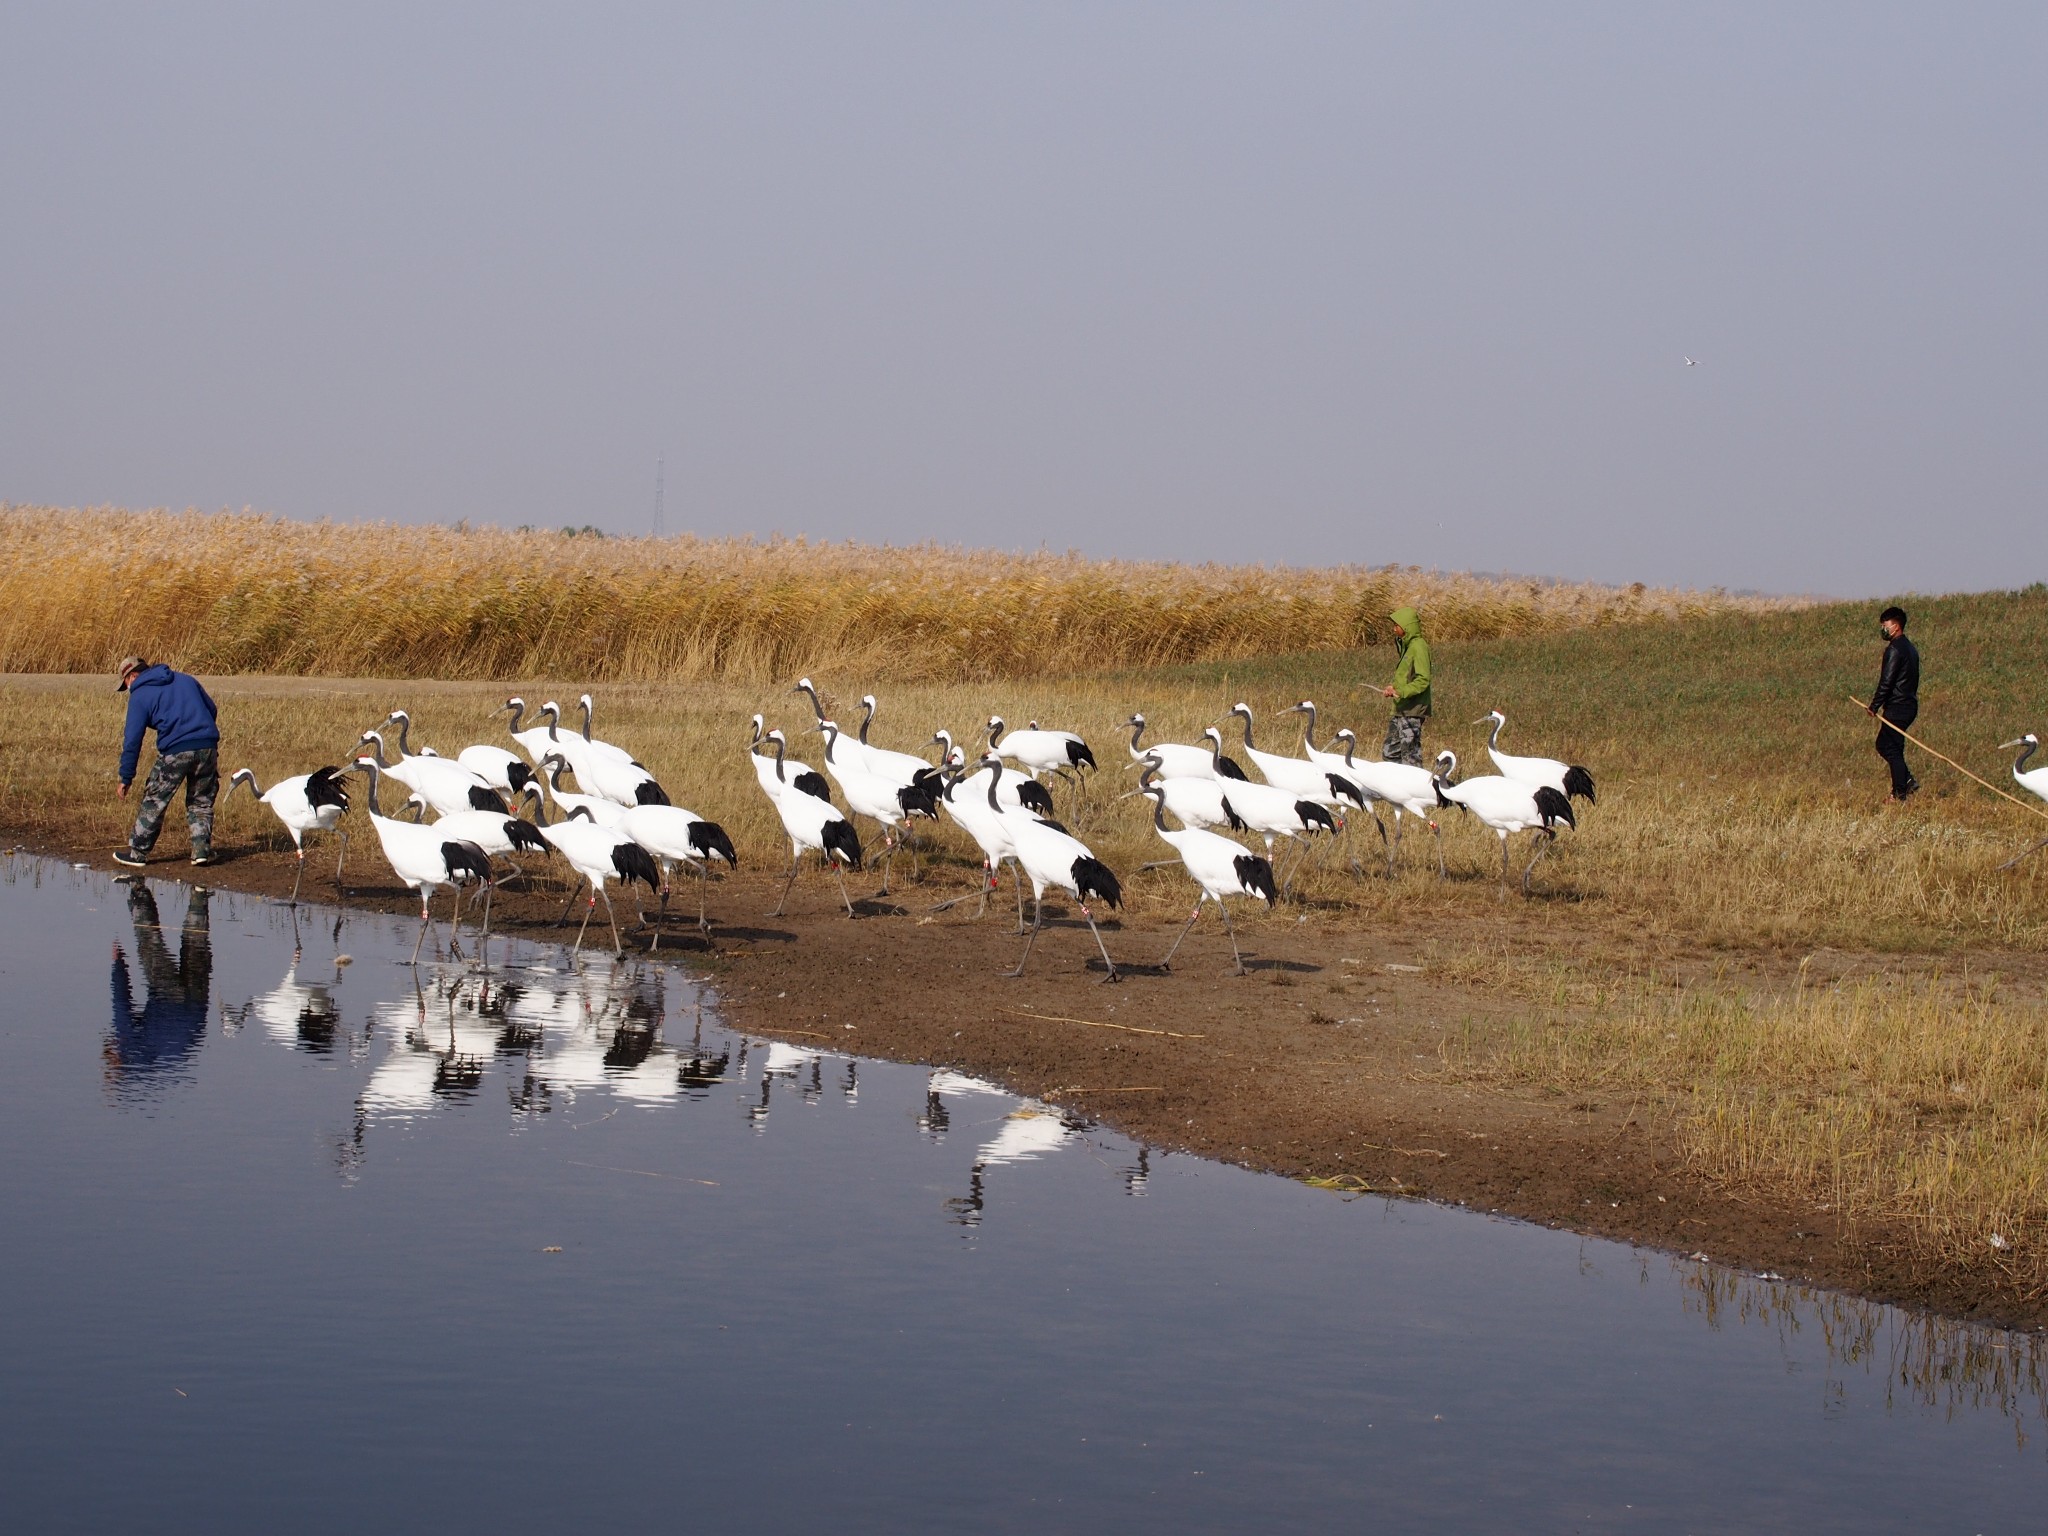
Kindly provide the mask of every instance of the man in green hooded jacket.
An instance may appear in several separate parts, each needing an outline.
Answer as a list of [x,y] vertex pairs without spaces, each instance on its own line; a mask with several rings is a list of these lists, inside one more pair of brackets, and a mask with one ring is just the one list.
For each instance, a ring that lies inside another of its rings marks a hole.
[[1422,725],[1431,711],[1431,660],[1428,644],[1421,632],[1419,614],[1413,606],[1396,609],[1389,617],[1395,628],[1399,657],[1392,685],[1378,690],[1395,704],[1384,742],[1383,758],[1422,767]]

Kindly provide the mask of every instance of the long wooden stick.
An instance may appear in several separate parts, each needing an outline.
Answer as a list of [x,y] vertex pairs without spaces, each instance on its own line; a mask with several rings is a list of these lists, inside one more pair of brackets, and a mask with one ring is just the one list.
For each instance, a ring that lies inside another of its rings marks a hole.
[[[1887,720],[1880,713],[1881,726],[1896,731],[1909,742],[1927,752],[1985,788],[2031,813],[2048,819],[2048,811],[2039,806],[2030,804],[1999,788],[1920,740],[1895,723]],[[1851,702],[1868,714],[1869,706],[1862,700],[1852,694],[1847,696]]]

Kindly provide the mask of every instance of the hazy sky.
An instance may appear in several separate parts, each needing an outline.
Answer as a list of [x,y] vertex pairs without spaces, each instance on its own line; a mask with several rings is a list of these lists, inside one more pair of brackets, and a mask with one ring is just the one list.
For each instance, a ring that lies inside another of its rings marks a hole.
[[2022,584],[2044,576],[2044,289],[2048,259],[2048,8],[2033,5],[1140,5],[7,6],[0,41],[0,500],[258,508],[294,516],[648,527],[664,455],[668,529],[921,540],[1196,559],[1389,562],[1858,595]]

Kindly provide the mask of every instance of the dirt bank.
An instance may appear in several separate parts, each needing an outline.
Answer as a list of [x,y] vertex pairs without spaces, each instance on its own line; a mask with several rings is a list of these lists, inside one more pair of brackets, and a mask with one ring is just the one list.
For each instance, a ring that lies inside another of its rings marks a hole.
[[[1228,944],[1212,912],[1186,941],[1169,973],[1157,966],[1181,921],[1161,914],[1105,923],[1104,936],[1126,979],[1110,986],[1086,929],[1067,903],[1047,901],[1048,924],[1023,980],[1006,978],[1020,951],[1007,890],[977,922],[972,902],[936,916],[925,909],[961,888],[956,869],[909,891],[860,902],[858,920],[847,920],[829,878],[806,874],[782,919],[769,919],[780,879],[751,871],[712,884],[710,941],[694,930],[695,890],[681,886],[668,922],[627,942],[674,956],[713,980],[735,1027],[883,1057],[957,1067],[1078,1111],[1145,1142],[1296,1177],[1336,1178],[1351,1186],[1460,1204],[1958,1315],[2032,1326],[2048,1321],[2048,1308],[1978,1277],[1928,1273],[1878,1231],[1843,1232],[1824,1213],[1772,1209],[1742,1200],[1689,1170],[1675,1150],[1668,1110],[1642,1101],[1495,1092],[1452,1082],[1441,1053],[1448,1033],[1508,1024],[1520,1005],[1488,988],[1442,978],[1419,937],[1320,911],[1240,926],[1251,975],[1230,976]],[[282,898],[292,882],[288,855],[232,849],[206,877],[214,887]],[[561,887],[499,893],[493,920],[498,930],[554,939]],[[348,905],[416,913],[416,899],[366,856],[352,865]],[[22,840],[31,850],[116,870],[106,851]],[[318,858],[309,862],[306,899],[333,900]],[[1502,903],[1501,933],[1533,920],[1521,902]],[[151,866],[165,879],[195,874],[179,857]],[[604,944],[601,907],[591,935]]]

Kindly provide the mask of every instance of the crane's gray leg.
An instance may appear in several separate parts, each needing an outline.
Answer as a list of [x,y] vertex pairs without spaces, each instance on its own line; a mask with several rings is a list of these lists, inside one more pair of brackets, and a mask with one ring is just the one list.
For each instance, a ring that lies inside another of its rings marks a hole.
[[409,963],[416,966],[431,921],[430,912],[425,896],[423,892],[421,926],[414,951]]
[[777,906],[767,916],[778,917],[783,915],[787,899],[799,872],[799,861],[793,857],[786,881]]
[[1439,864],[1439,877],[1441,881],[1447,879],[1447,869],[1442,848],[1441,837],[1441,827],[1439,823],[1432,821],[1431,825],[1434,836],[1436,852]]
[[491,911],[495,886],[495,882],[485,882],[486,897],[483,921],[481,933],[481,942],[487,944],[490,929]]
[[1022,935],[1024,931],[1023,914],[1023,901],[1021,875],[1021,865],[1013,861],[1012,867],[1017,899],[1017,927],[1013,936]]
[[1159,963],[1158,968],[1162,970],[1170,970],[1170,962],[1183,941],[1198,919],[1201,911],[1201,905],[1198,899],[1189,919],[1166,954]]
[[589,919],[593,912],[596,904],[596,891],[601,888],[592,883],[592,894],[588,900],[583,920],[579,927],[578,935],[572,947],[572,954],[578,952],[585,936]]
[[839,887],[849,920],[857,916],[846,889],[843,874],[843,869],[838,859],[829,859]]
[[874,894],[878,897],[889,895],[888,878],[896,846],[893,831],[885,826],[883,832],[882,845],[884,852],[882,864],[882,880],[880,888]]
[[1501,882],[1498,895],[1504,897],[1510,875],[1509,846],[1509,836],[1505,831],[1499,834],[1502,853],[1502,867]]
[[335,877],[335,883],[338,889],[343,888],[343,873],[347,844],[347,833],[345,829],[339,832],[339,849]]
[[2011,869],[2030,856],[2041,849],[2048,846],[2048,839],[2044,839],[2027,848],[2012,858],[1996,867],[1996,873]]
[[1108,973],[1104,979],[1104,984],[1119,983],[1122,979],[1108,953],[1104,942],[1085,903],[1080,903],[1080,909],[1096,941],[1106,965]]
[[1522,891],[1526,898],[1530,893],[1530,878],[1535,864],[1555,836],[1554,831],[1545,830],[1538,833],[1533,851],[1522,877]]
[[581,892],[584,882],[583,877],[579,875],[572,887],[562,909],[555,922],[554,926],[559,927],[565,924],[567,915],[576,898]]
[[1042,897],[1034,896],[1034,919],[1025,948],[1016,968],[1004,975],[1013,978],[1021,977],[1042,925]]
[[1219,908],[1222,912],[1227,934],[1231,943],[1235,968],[1233,974],[1241,977],[1248,974],[1241,957],[1234,935],[1234,926],[1226,903],[1219,901]]
[[699,931],[708,935],[711,929],[706,913],[709,868],[708,859],[699,865],[700,881],[700,905],[698,921]]
[[1387,848],[1388,879],[1395,879],[1398,847],[1403,829],[1403,813],[1397,809],[1395,813],[1395,825],[1393,837]]
[[614,955],[623,955],[623,944],[619,932],[614,908],[609,896],[608,888],[601,884],[596,887],[599,894],[603,896],[614,938]]
[[288,905],[295,908],[305,865],[305,855],[302,846],[297,853],[297,865],[294,882],[288,901]]

